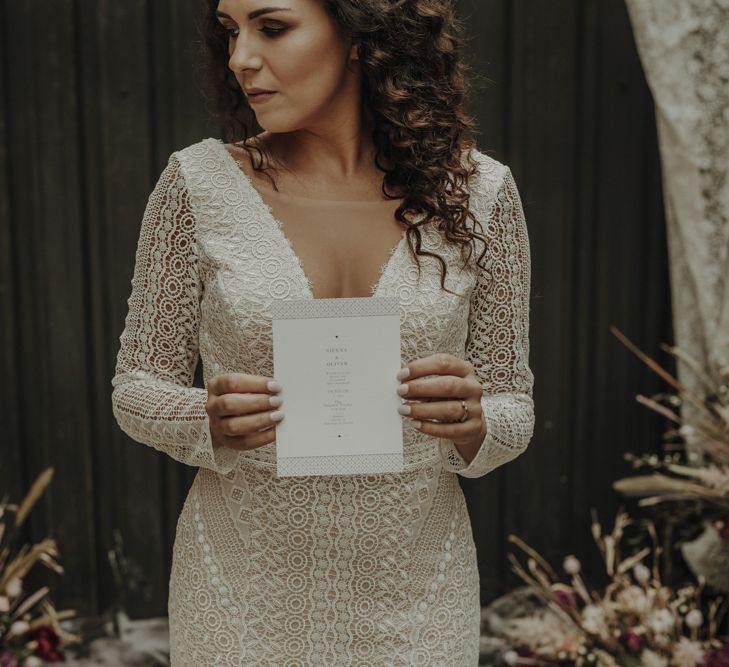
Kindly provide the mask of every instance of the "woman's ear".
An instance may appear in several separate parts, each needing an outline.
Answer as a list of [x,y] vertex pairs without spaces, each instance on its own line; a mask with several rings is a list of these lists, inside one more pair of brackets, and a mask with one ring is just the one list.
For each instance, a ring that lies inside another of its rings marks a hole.
[[357,43],[353,43],[350,50],[350,59],[353,60],[358,60],[359,58],[358,49],[358,45]]

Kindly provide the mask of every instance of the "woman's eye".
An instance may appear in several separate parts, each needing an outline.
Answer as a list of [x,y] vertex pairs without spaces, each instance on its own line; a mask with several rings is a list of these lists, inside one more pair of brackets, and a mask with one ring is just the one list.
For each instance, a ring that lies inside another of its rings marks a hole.
[[[270,37],[275,37],[284,32],[286,28],[276,28],[264,27],[259,29],[259,31]],[[223,30],[230,37],[236,37],[238,33],[238,30],[233,28],[227,28],[224,26],[222,26]]]
[[263,27],[258,31],[262,32],[268,36],[273,37],[278,35],[283,32],[284,32],[285,28],[281,28],[275,29],[276,28]]

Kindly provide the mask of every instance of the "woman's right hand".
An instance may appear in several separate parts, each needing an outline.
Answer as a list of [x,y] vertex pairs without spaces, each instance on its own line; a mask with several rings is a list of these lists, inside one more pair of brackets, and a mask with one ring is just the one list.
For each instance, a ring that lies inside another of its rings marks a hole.
[[270,377],[237,373],[227,373],[211,378],[208,383],[208,399],[205,407],[209,418],[213,448],[224,446],[238,450],[250,450],[275,442],[275,426],[284,416],[280,409],[283,399],[275,394],[281,390],[281,386]]

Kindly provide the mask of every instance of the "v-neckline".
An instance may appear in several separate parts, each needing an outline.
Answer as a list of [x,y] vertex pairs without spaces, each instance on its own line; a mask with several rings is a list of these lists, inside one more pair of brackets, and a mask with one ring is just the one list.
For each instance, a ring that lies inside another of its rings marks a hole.
[[[257,208],[262,211],[269,223],[274,229],[288,253],[293,264],[298,272],[300,280],[306,292],[307,298],[314,300],[328,297],[316,297],[313,292],[313,286],[305,270],[302,262],[285,232],[282,223],[275,215],[270,205],[265,201],[248,176],[227,149],[222,140],[215,138],[214,141],[219,145],[220,149],[224,154],[223,158],[228,168],[236,172],[236,177],[249,192]],[[399,241],[390,251],[385,263],[381,265],[377,280],[370,289],[369,297],[377,297],[386,276],[390,271],[396,257],[403,246],[406,239],[406,231],[403,232]],[[332,298],[366,298],[368,297],[330,297]]]

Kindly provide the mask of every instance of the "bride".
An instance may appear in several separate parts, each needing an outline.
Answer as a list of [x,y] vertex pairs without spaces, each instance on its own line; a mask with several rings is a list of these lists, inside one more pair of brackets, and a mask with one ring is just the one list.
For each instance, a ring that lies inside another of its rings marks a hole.
[[[466,114],[467,71],[461,59],[462,33],[449,0],[276,0],[208,0],[203,25],[208,68],[226,136],[209,137],[172,153],[150,197],[142,221],[128,310],[113,380],[112,406],[119,425],[130,437],[198,469],[177,523],[168,599],[172,665],[334,665],[478,665],[480,616],[479,577],[469,515],[456,476],[481,477],[524,452],[534,426],[533,376],[528,363],[530,260],[528,235],[517,187],[508,167],[478,150],[472,140],[473,122]],[[276,426],[287,414],[273,371],[270,304],[276,299],[398,296],[401,316],[402,368],[395,379],[403,419],[404,471],[396,474],[281,477],[276,476]],[[203,363],[204,388],[192,387],[197,360]]]

